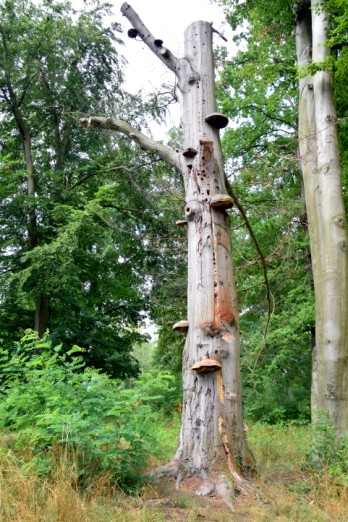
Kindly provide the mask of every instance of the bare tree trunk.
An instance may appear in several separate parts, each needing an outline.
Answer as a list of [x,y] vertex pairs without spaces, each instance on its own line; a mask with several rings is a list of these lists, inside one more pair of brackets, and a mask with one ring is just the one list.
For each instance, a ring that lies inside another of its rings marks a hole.
[[328,58],[327,37],[327,19],[320,0],[312,0],[312,2],[303,2],[297,16],[296,31],[297,58],[300,69],[312,63],[321,64],[322,70],[318,70],[313,77],[306,76],[300,79],[299,114],[299,143],[301,166],[304,180],[306,204],[308,216],[315,295],[316,319],[316,331],[313,357],[311,411],[314,423],[322,413],[327,414],[335,426],[338,435],[348,434],[348,345],[347,240],[345,216],[342,193],[336,123],[336,116],[333,99],[331,74],[325,68],[324,62]]
[[[7,92],[5,96],[7,103],[9,112],[13,114],[22,144],[27,177],[27,193],[29,197],[29,208],[27,216],[27,223],[28,241],[30,249],[35,248],[39,242],[37,218],[37,214],[33,204],[33,200],[36,192],[36,188],[32,150],[32,142],[29,128],[21,109],[21,104],[24,100],[24,92],[22,97],[18,97],[13,86],[11,76],[10,70],[5,67],[4,73],[5,77],[5,88]],[[39,296],[36,303],[34,327],[39,334],[44,332],[47,328],[48,314],[48,300],[47,296]],[[6,34],[0,25],[0,38],[4,55],[9,62],[12,59],[10,49],[9,51]]]
[[313,77],[317,150],[317,174],[319,186],[318,197],[320,201],[318,208],[320,228],[321,261],[318,285],[320,285],[320,297],[318,314],[319,320],[316,333],[315,359],[313,373],[312,408],[313,419],[315,420],[320,412],[326,412],[336,428],[338,435],[348,433],[348,271],[346,218],[342,195],[341,174],[337,134],[337,120],[333,99],[332,78],[325,62],[329,56],[327,40],[328,19],[324,9],[322,0],[312,0],[313,63],[322,66],[322,70],[318,70]]
[[200,494],[209,494],[216,489],[226,499],[228,484],[221,472],[225,471],[240,489],[245,488],[245,481],[255,470],[254,460],[247,446],[242,414],[239,358],[240,354],[238,310],[233,274],[229,222],[226,210],[231,207],[232,199],[226,192],[223,162],[218,130],[227,124],[227,117],[217,113],[214,89],[214,69],[212,45],[212,27],[210,23],[201,21],[193,23],[185,32],[185,56],[181,59],[176,58],[164,45],[162,40],[155,38],[129,4],[123,3],[121,11],[133,25],[128,34],[132,37],[140,37],[149,48],[176,74],[182,99],[182,116],[184,132],[184,150],[176,152],[169,147],[152,140],[122,120],[95,116],[80,119],[82,126],[111,129],[125,134],[150,152],[155,152],[183,175],[185,187],[185,210],[188,227],[188,321],[179,321],[173,328],[187,332],[186,343],[183,358],[183,385],[184,389],[182,423],[179,446],[174,460],[163,472],[169,472],[180,480],[188,475],[204,480]]
[[[32,145],[30,133],[20,109],[17,105],[17,101],[13,94],[13,99],[12,108],[18,131],[20,135],[22,143],[27,176],[27,193],[30,199],[29,205],[27,229],[28,231],[28,240],[30,249],[35,248],[39,243],[37,219],[36,211],[33,205],[33,201],[35,197],[36,189],[33,158],[32,153]],[[43,295],[39,295],[36,302],[34,324],[34,328],[41,337],[46,330],[48,325],[49,311],[49,301],[47,296]]]
[[[189,473],[206,474],[225,464],[237,481],[252,471],[254,464],[247,447],[243,426],[240,381],[238,310],[232,267],[229,223],[225,206],[214,206],[214,201],[222,195],[227,196],[224,179],[223,162],[218,130],[206,122],[205,118],[216,111],[214,88],[214,70],[212,48],[212,26],[207,22],[198,21],[192,24],[185,32],[185,56],[199,76],[198,80],[186,84],[182,94],[182,111],[184,134],[184,147],[199,151],[195,158],[187,158],[184,174],[186,193],[186,214],[188,222],[188,331],[183,359],[183,409],[180,442],[176,458]],[[211,373],[193,372],[192,367],[204,358],[217,361],[221,366]]]

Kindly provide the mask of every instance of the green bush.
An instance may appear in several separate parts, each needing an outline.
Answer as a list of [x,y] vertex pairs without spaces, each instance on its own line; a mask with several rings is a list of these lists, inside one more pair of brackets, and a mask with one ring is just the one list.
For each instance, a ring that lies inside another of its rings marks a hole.
[[[0,429],[7,432],[15,433],[15,437],[9,437],[11,447],[18,455],[22,455],[25,466],[34,467],[36,472],[49,475],[54,469],[54,455],[62,451],[72,454],[76,468],[77,483],[84,486],[98,475],[107,475],[112,482],[128,488],[136,483],[150,453],[154,453],[157,445],[156,432],[159,416],[150,405],[158,408],[163,404],[170,403],[173,392],[173,383],[168,375],[145,376],[130,389],[94,369],[85,369],[79,353],[81,349],[75,346],[66,354],[61,353],[60,346],[53,347],[48,336],[38,339],[35,333],[29,331],[13,351],[1,350],[2,380],[1,384]],[[28,455],[27,448],[31,448],[31,455]]]
[[335,480],[343,485],[348,486],[348,437],[337,437],[335,431],[334,427],[328,416],[322,413],[313,425],[312,432],[312,440],[311,445],[307,454],[307,467],[317,470],[326,470]]
[[169,372],[156,370],[152,370],[143,373],[143,374],[135,383],[135,388],[141,399],[153,409],[161,412],[166,416],[170,416],[180,409],[181,395],[181,382],[175,374]]

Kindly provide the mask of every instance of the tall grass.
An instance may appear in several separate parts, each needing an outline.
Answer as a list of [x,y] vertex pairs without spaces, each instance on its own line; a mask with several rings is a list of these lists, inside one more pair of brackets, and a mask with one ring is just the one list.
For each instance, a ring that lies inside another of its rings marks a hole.
[[[258,463],[259,473],[253,493],[246,497],[240,497],[235,504],[235,515],[217,506],[207,499],[205,503],[176,492],[173,484],[168,484],[166,488],[148,484],[134,496],[127,495],[111,483],[107,474],[101,475],[85,489],[79,489],[74,454],[52,448],[52,459],[54,463],[54,472],[48,477],[39,477],[27,464],[31,451],[24,457],[10,449],[12,444],[5,435],[0,441],[0,522],[160,522],[170,520],[193,522],[203,520],[210,522],[240,520],[260,522],[286,521],[297,522],[348,522],[348,488],[329,474],[328,468],[317,471],[305,467],[311,443],[311,434],[309,426],[271,426],[256,424],[249,430],[249,439]],[[150,465],[159,465],[158,452],[160,448],[163,460],[167,460],[174,453],[179,425],[179,420],[164,421],[158,426],[160,447]]]

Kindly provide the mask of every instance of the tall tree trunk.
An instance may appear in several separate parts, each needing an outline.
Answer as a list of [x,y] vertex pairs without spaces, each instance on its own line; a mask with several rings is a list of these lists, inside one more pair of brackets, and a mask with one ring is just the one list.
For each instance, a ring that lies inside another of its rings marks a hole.
[[[19,98],[12,84],[11,71],[5,66],[4,74],[5,78],[5,88],[7,92],[5,98],[7,102],[9,111],[13,116],[15,120],[22,144],[27,177],[27,193],[29,197],[29,209],[27,217],[27,223],[28,241],[30,249],[34,248],[38,245],[39,239],[38,235],[37,214],[33,202],[35,197],[36,189],[33,158],[32,153],[32,144],[30,131],[21,109],[21,105],[24,100],[25,90]],[[37,300],[35,312],[34,327],[39,334],[44,332],[47,328],[48,312],[48,297],[40,295]],[[0,33],[3,53],[5,58],[4,64],[13,60],[9,48],[5,31],[4,31],[0,24]]]
[[[39,239],[36,210],[33,205],[36,192],[36,188],[32,150],[32,144],[30,132],[15,98],[14,97],[13,109],[13,113],[15,117],[17,128],[21,137],[27,176],[27,193],[31,201],[29,202],[28,221],[27,227],[28,233],[28,240],[30,249],[35,248],[39,243]],[[41,337],[46,330],[48,325],[49,311],[49,301],[47,295],[39,295],[36,301],[34,323],[34,328]]]
[[162,471],[176,475],[179,480],[189,474],[204,480],[202,494],[208,494],[220,487],[226,492],[229,485],[221,474],[224,469],[240,488],[245,487],[245,479],[255,471],[254,461],[247,445],[242,415],[239,357],[240,353],[238,311],[232,264],[229,222],[226,210],[233,201],[226,191],[222,152],[219,137],[219,129],[227,123],[227,117],[215,113],[216,105],[214,90],[214,69],[212,45],[212,24],[201,21],[193,23],[185,32],[185,56],[179,60],[164,46],[162,40],[156,39],[129,4],[124,3],[120,9],[133,26],[129,33],[131,37],[139,36],[158,58],[176,74],[182,97],[182,114],[184,133],[184,151],[176,151],[149,138],[123,120],[93,116],[79,120],[82,126],[99,127],[123,133],[150,152],[155,152],[183,175],[185,187],[185,207],[188,229],[188,321],[181,321],[173,327],[187,331],[183,362],[183,407],[180,439],[175,459]]
[[[199,76],[198,80],[186,83],[182,96],[182,111],[184,135],[184,146],[199,151],[194,159],[187,159],[184,174],[186,193],[186,214],[188,222],[188,331],[183,358],[183,409],[180,442],[175,458],[191,473],[204,474],[220,468],[225,463],[237,482],[240,476],[248,475],[253,468],[253,461],[247,447],[242,418],[242,414],[239,358],[240,354],[238,311],[231,256],[230,233],[228,216],[223,206],[212,206],[216,195],[227,195],[225,187],[223,161],[218,130],[206,122],[205,118],[216,111],[214,88],[214,71],[212,47],[212,26],[207,22],[198,21],[189,26],[185,33],[185,55]],[[205,358],[218,361],[221,366],[208,373],[199,373],[191,368]]]
[[317,175],[319,183],[319,194],[320,202],[318,209],[320,223],[321,261],[319,278],[320,292],[318,307],[319,324],[316,329],[316,341],[312,396],[312,412],[314,420],[321,411],[327,412],[335,426],[338,434],[348,434],[348,276],[347,237],[345,211],[343,202],[337,131],[337,119],[333,99],[332,77],[325,63],[329,56],[327,40],[328,19],[321,0],[312,0],[313,63],[323,67],[315,73],[313,78],[317,151]]
[[333,101],[332,80],[330,72],[325,69],[325,61],[329,55],[327,44],[327,17],[320,0],[314,0],[303,3],[297,17],[296,40],[298,65],[303,67],[313,62],[323,69],[316,72],[312,78],[307,76],[300,80],[299,115],[299,142],[301,165],[304,180],[306,203],[308,213],[316,308],[316,336],[313,358],[311,410],[314,424],[321,414],[327,414],[335,427],[338,435],[348,434],[348,346],[347,239],[345,213],[343,202],[336,123],[336,114]]

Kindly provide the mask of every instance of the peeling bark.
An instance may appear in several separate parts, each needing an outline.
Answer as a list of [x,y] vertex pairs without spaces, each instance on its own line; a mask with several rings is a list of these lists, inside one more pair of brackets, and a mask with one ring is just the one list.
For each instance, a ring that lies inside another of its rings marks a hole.
[[185,189],[185,211],[188,233],[188,328],[183,358],[183,403],[182,424],[179,444],[174,461],[157,471],[156,476],[168,475],[176,477],[178,482],[187,476],[195,475],[204,481],[211,479],[208,491],[223,491],[227,501],[229,486],[221,472],[225,472],[240,490],[245,489],[245,481],[255,470],[254,460],[247,445],[242,416],[240,376],[240,351],[238,309],[232,266],[229,218],[226,209],[231,206],[231,199],[226,191],[223,161],[218,129],[212,126],[214,120],[221,117],[206,119],[217,111],[214,90],[214,67],[212,45],[212,27],[210,23],[201,21],[193,23],[185,32],[185,57],[179,60],[170,52],[164,56],[154,42],[154,37],[129,5],[123,4],[121,11],[131,22],[136,33],[149,47],[177,76],[181,93],[183,127],[184,131],[184,150],[179,154],[168,147],[153,141],[121,120],[98,117],[93,117],[80,120],[81,125],[112,129],[125,134],[137,142],[145,149],[158,155],[183,174]]
[[[188,159],[184,175],[186,194],[186,214],[188,221],[188,316],[189,328],[183,358],[183,409],[180,441],[176,456],[188,473],[204,475],[225,466],[238,484],[254,470],[254,462],[248,449],[243,427],[240,382],[238,309],[232,268],[229,219],[225,209],[212,206],[212,198],[220,193],[227,196],[219,131],[205,122],[206,117],[217,110],[214,92],[214,69],[212,49],[212,24],[200,21],[192,24],[185,32],[185,54],[200,78],[193,85],[187,80],[182,93],[182,112],[184,135],[184,147],[199,150],[194,159]],[[218,360],[223,367],[214,373],[196,374],[191,369],[193,364],[205,357]]]

